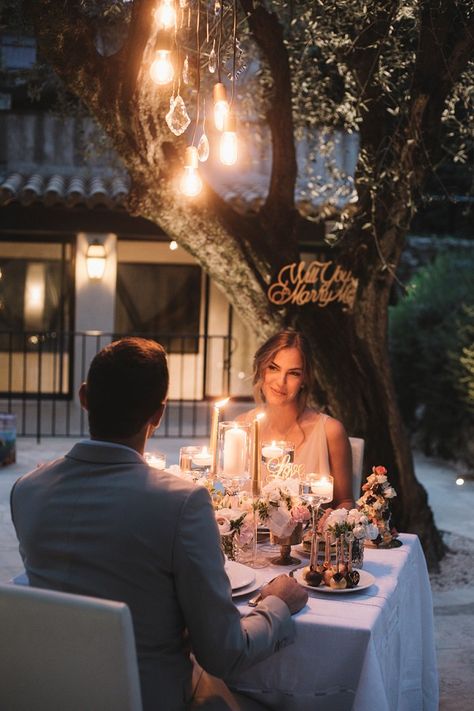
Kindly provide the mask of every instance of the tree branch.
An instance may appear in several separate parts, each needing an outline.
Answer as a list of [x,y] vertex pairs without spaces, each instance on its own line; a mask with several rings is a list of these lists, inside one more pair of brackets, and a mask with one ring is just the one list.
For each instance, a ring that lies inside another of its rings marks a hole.
[[284,223],[287,229],[288,221],[293,219],[294,208],[294,197],[297,169],[292,112],[292,98],[291,77],[287,52],[283,39],[283,29],[276,14],[268,12],[262,4],[254,9],[252,0],[240,0],[240,4],[246,13],[250,30],[258,46],[267,60],[273,80],[273,86],[267,118],[272,136],[272,165],[270,186],[264,209],[267,216],[272,214],[272,221],[275,226]]

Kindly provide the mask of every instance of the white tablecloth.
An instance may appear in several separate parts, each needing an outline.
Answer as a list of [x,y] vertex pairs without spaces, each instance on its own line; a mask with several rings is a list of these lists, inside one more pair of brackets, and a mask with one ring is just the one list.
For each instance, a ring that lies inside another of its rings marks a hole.
[[[374,585],[362,591],[338,595],[310,592],[307,606],[295,616],[297,637],[295,642],[231,681],[231,685],[248,693],[282,711],[340,711],[352,709],[356,711],[436,711],[438,707],[438,683],[434,637],[432,598],[424,556],[418,539],[415,535],[401,534],[400,539],[404,544],[399,548],[387,550],[365,549],[364,569],[376,577]],[[273,566],[256,571],[259,581],[263,582],[286,570]],[[237,602],[243,614],[249,611],[245,598]]]

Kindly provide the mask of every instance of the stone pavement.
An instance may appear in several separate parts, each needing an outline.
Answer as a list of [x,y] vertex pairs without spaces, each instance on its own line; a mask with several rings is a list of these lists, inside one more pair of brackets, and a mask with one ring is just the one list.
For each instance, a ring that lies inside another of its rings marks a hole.
[[[436,635],[440,680],[440,711],[469,711],[473,708],[474,684],[474,585],[463,584],[453,588],[433,592]],[[416,455],[415,460],[417,476],[428,492],[429,500],[439,529],[472,540],[468,565],[474,566],[474,477],[465,475],[464,486],[457,486],[455,482],[458,476],[463,476],[462,470],[446,463]],[[9,512],[9,495],[11,487],[17,477],[33,468],[39,463],[53,459],[70,449],[75,440],[64,438],[45,438],[39,445],[31,438],[19,438],[17,444],[17,463],[0,469],[0,582],[5,582],[23,569]],[[177,439],[154,438],[149,444],[148,451],[160,450],[166,453],[168,464],[177,463],[179,447],[188,442]],[[449,575],[449,565],[445,565],[445,574]]]

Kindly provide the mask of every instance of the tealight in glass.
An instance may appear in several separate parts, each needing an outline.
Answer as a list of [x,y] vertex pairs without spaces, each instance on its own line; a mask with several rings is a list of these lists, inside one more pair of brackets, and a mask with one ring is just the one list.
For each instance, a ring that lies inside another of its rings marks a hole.
[[145,452],[143,456],[149,466],[161,470],[165,469],[166,465],[166,456],[163,452],[155,451],[153,452]]
[[198,479],[209,474],[212,463],[212,456],[208,451],[207,447],[203,446],[185,446],[180,448],[179,459],[179,467],[182,472],[190,474],[195,478]]

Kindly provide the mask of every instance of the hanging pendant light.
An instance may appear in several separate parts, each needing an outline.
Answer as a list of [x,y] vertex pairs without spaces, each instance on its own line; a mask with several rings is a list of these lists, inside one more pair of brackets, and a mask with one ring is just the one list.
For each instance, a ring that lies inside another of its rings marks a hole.
[[155,57],[150,67],[150,77],[157,85],[164,85],[168,84],[173,80],[174,74],[174,69],[171,60],[171,52],[172,40],[169,32],[163,32],[158,33],[155,50]]
[[234,113],[230,112],[225,116],[223,131],[220,141],[220,159],[223,164],[230,166],[236,164],[238,153],[238,147],[236,129],[236,118]]
[[154,12],[154,18],[158,29],[163,29],[168,30],[176,27],[176,13],[173,0],[162,0]]
[[186,197],[195,197],[201,192],[202,186],[202,181],[197,170],[198,166],[198,155],[196,147],[192,146],[188,146],[186,149],[184,172],[180,182],[180,190]]
[[227,99],[225,86],[221,82],[215,84],[213,89],[214,109],[214,119],[216,128],[220,131],[223,131],[225,118],[229,112],[229,105]]

